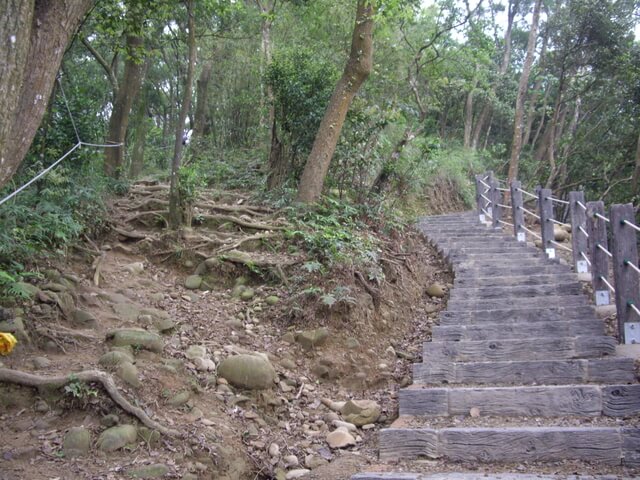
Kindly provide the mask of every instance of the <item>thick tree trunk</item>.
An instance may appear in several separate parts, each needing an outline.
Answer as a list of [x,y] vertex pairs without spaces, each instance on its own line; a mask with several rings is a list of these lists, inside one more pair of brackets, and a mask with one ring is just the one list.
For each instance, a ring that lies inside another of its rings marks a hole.
[[536,0],[534,7],[532,22],[528,40],[526,55],[517,93],[514,120],[514,128],[511,152],[509,166],[508,179],[509,183],[517,178],[520,154],[522,147],[523,131],[524,109],[524,102],[527,91],[529,79],[534,57],[538,26],[542,1]]
[[135,109],[134,119],[135,131],[134,141],[131,155],[130,178],[135,179],[141,174],[144,166],[144,155],[147,135],[151,120],[147,116],[147,111],[148,95],[143,93],[138,99]]
[[125,62],[123,78],[116,93],[108,128],[107,143],[122,144],[118,147],[111,147],[105,148],[104,169],[105,174],[113,178],[118,178],[124,174],[125,146],[130,114],[133,103],[140,89],[143,76],[144,64],[139,57],[143,43],[142,38],[128,34],[126,39],[127,51],[127,58]]
[[[411,126],[407,126],[405,129],[401,138],[395,146],[390,158],[383,166],[373,182],[369,192],[371,194],[381,195],[386,191],[392,179],[392,174],[395,165],[398,161],[403,151],[412,141],[418,135],[423,131],[421,126],[417,131]],[[425,119],[421,117],[419,124],[422,125]]]
[[[262,16],[261,33],[261,48],[263,60],[260,66],[263,79],[261,81],[261,126],[267,128],[273,125],[275,110],[273,91],[270,85],[264,83],[264,72],[271,62],[272,58],[272,47],[271,34],[274,18],[277,0],[256,0]],[[267,115],[264,115],[266,105]]]
[[289,160],[285,152],[284,145],[280,140],[277,133],[277,125],[274,117],[272,122],[271,143],[269,155],[269,161],[268,165],[269,169],[267,177],[267,190],[273,190],[282,186],[286,181],[289,169]]
[[194,143],[197,144],[197,141],[202,139],[207,130],[207,125],[209,121],[209,101],[208,103],[209,86],[213,65],[213,60],[208,60],[203,66],[201,74],[197,81],[196,98],[196,108],[194,117],[193,136]]
[[193,9],[193,0],[187,0],[188,28],[188,64],[182,103],[177,123],[171,172],[169,202],[169,224],[170,228],[175,229],[179,228],[182,222],[182,212],[180,204],[180,197],[178,187],[178,176],[182,159],[184,126],[191,103],[193,77],[196,59],[195,25]]
[[79,24],[92,4],[93,0],[3,0],[0,10],[0,187],[4,186],[11,178],[26,155],[44,115],[64,53]]
[[477,74],[478,69],[478,65],[476,65],[476,72],[473,79],[471,87],[467,95],[465,105],[464,137],[463,144],[465,148],[470,148],[472,144],[473,115],[473,98],[478,81]]
[[321,195],[324,182],[332,158],[349,108],[360,87],[369,75],[371,71],[373,59],[373,47],[374,9],[373,2],[365,0],[358,0],[355,26],[353,31],[350,55],[343,74],[335,88],[313,144],[312,150],[308,158],[300,182],[297,197],[300,202],[309,203],[317,201]]

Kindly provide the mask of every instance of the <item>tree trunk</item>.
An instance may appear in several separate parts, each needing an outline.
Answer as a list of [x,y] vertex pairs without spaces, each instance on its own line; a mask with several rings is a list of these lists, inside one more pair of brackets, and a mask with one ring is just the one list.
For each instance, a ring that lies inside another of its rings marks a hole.
[[[507,27],[505,31],[504,42],[504,51],[502,61],[498,71],[498,81],[505,75],[508,69],[510,61],[512,48],[511,45],[512,30],[515,17],[519,8],[520,0],[509,0],[508,7]],[[488,119],[492,116],[492,107],[490,103],[486,102],[483,107],[474,126],[471,142],[471,148],[475,150],[478,146],[482,132],[484,129]],[[491,94],[489,98],[495,95],[497,89],[497,85],[493,84],[490,90]]]
[[193,130],[193,139],[195,144],[197,140],[201,140],[207,130],[207,125],[209,121],[209,104],[208,102],[209,86],[213,64],[213,60],[208,60],[204,65],[199,78],[197,81],[196,106]]
[[514,120],[514,128],[511,152],[509,165],[508,180],[510,183],[517,178],[520,154],[522,149],[524,110],[524,102],[527,91],[528,83],[534,58],[535,49],[540,12],[542,1],[536,0],[534,7],[532,22],[528,40],[526,55],[517,93]]
[[639,132],[637,143],[635,158],[635,167],[632,179],[632,191],[636,196],[639,192],[640,188],[640,129]]
[[[260,123],[262,127],[267,128],[273,125],[273,121],[275,113],[274,108],[274,104],[273,91],[270,85],[264,83],[264,72],[271,62],[272,58],[272,49],[271,34],[274,18],[277,0],[256,0],[262,16],[261,33],[261,48],[263,60],[260,66],[262,76],[261,83],[261,116]],[[265,107],[265,103],[268,110],[267,116],[264,115]]]
[[[395,146],[389,160],[385,162],[383,166],[372,184],[369,194],[381,195],[386,191],[393,175],[392,174],[393,170],[406,146],[410,144],[414,138],[421,133],[423,128],[421,126],[417,131],[411,126],[407,126],[405,129],[401,138]],[[422,125],[425,119],[421,116],[419,124]]]
[[480,66],[476,65],[476,71],[473,78],[471,88],[468,92],[465,104],[464,138],[463,142],[465,148],[470,148],[472,143],[473,112],[473,98],[478,81],[477,73]]
[[107,176],[118,178],[124,174],[125,145],[130,113],[134,101],[140,89],[143,75],[144,65],[140,57],[143,41],[141,37],[131,35],[127,35],[126,40],[127,58],[125,62],[123,78],[116,93],[108,128],[107,143],[122,144],[118,147],[105,147],[104,171]]
[[[534,85],[532,94],[529,100],[529,105],[526,117],[526,124],[523,136],[522,145],[524,146],[528,144],[530,140],[534,121],[536,116],[536,107],[542,86],[543,80],[544,80],[543,76],[539,74]],[[538,63],[538,68],[541,69],[544,64],[548,40],[548,32],[545,32],[542,43],[541,51]]]
[[356,19],[352,37],[351,52],[343,74],[334,90],[314,141],[311,153],[308,158],[300,182],[297,197],[300,202],[309,203],[317,201],[321,195],[324,182],[332,158],[350,105],[362,84],[371,72],[373,57],[373,47],[374,9],[373,2],[366,0],[358,0],[357,4]]
[[4,186],[11,178],[27,153],[45,112],[64,53],[79,24],[92,4],[93,0],[59,0],[55,1],[41,0],[4,0],[0,13],[0,36],[2,43],[0,50],[0,187]]
[[134,119],[135,131],[134,142],[131,155],[130,178],[135,179],[141,174],[144,166],[144,155],[146,142],[146,138],[149,128],[150,120],[147,116],[147,111],[148,95],[144,94],[139,96],[135,110]]
[[181,212],[178,178],[182,158],[184,125],[191,103],[192,87],[196,57],[195,24],[193,13],[193,0],[186,0],[188,20],[188,64],[182,103],[177,123],[171,172],[169,202],[169,225],[171,229],[178,229],[182,222],[182,210]]
[[271,143],[269,157],[269,169],[267,177],[267,190],[271,191],[280,187],[285,183],[289,169],[289,161],[288,157],[285,153],[284,145],[280,140],[277,133],[277,126],[275,116],[272,122]]

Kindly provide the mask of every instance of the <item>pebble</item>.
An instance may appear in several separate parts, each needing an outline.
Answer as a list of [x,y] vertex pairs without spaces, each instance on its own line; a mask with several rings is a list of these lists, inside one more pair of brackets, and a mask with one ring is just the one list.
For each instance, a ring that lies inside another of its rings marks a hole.
[[299,465],[299,461],[296,455],[288,455],[283,458],[286,467],[289,468],[294,467]]
[[269,446],[268,452],[271,457],[278,457],[280,454],[280,449],[278,445],[279,444],[273,443]]
[[286,475],[284,479],[288,480],[300,478],[310,473],[310,470],[306,469],[297,469],[289,471]]

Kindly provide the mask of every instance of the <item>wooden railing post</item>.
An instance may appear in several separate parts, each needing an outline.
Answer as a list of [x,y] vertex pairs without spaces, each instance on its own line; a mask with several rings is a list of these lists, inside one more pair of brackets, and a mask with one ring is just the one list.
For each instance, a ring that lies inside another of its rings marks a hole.
[[610,219],[612,234],[612,241],[613,269],[615,285],[615,294],[618,328],[621,343],[640,343],[640,318],[633,307],[640,308],[640,279],[637,272],[632,269],[631,265],[638,266],[637,232],[624,221],[635,224],[635,214],[633,204],[629,203],[621,205],[612,205],[610,212]]
[[482,224],[485,220],[485,215],[483,209],[484,200],[482,196],[482,193],[484,189],[481,181],[483,177],[480,175],[475,175],[476,191],[476,202],[479,220]]
[[524,224],[524,213],[522,209],[523,205],[523,195],[521,191],[521,182],[517,180],[511,181],[510,190],[514,230],[514,234],[519,242],[526,242],[526,233],[522,227]]
[[608,278],[609,264],[609,258],[605,252],[598,247],[600,244],[603,248],[608,249],[607,231],[606,222],[601,218],[596,216],[596,214],[604,215],[604,203],[601,201],[587,203],[587,229],[589,236],[588,250],[592,265],[592,282],[595,298],[596,305],[610,305],[610,292],[605,282]]
[[549,258],[555,258],[555,248],[553,243],[554,239],[554,225],[551,219],[554,219],[553,204],[551,200],[552,194],[552,190],[543,188],[538,191],[538,200],[542,241],[543,249]]
[[574,268],[577,273],[586,273],[589,271],[588,262],[584,259],[583,254],[586,256],[588,251],[588,239],[585,233],[587,228],[586,221],[586,210],[581,206],[585,206],[585,201],[584,192],[573,191],[569,193],[569,208],[572,237],[572,248],[573,252]]
[[490,197],[492,201],[492,209],[491,213],[492,219],[492,225],[493,229],[501,229],[500,221],[502,213],[502,207],[500,206],[501,200],[501,193],[499,189],[499,183],[497,179],[492,175],[489,180],[489,184],[491,188],[490,192]]

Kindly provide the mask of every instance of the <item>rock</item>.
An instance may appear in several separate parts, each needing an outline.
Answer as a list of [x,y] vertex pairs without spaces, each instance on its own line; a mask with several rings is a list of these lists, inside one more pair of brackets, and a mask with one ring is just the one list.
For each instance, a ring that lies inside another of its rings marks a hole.
[[438,282],[433,283],[427,287],[426,292],[430,297],[443,298],[445,295],[445,289],[443,285]]
[[69,430],[65,436],[63,442],[63,452],[66,458],[71,458],[85,455],[89,452],[91,439],[90,431],[83,427],[74,427]]
[[169,473],[169,466],[162,464],[154,464],[135,468],[127,470],[127,475],[132,478],[148,479],[164,477]]
[[357,432],[357,428],[354,424],[347,422],[346,422],[339,420],[333,420],[332,422],[333,426],[339,428],[339,427],[343,427],[347,429],[348,431],[353,432]]
[[207,355],[206,347],[199,345],[192,345],[186,350],[185,355],[188,359],[193,360],[197,358],[205,358]]
[[332,432],[327,435],[326,440],[328,444],[332,449],[336,449],[343,448],[356,444],[355,438],[349,433],[347,429],[343,427],[339,427],[339,428]]
[[286,480],[290,480],[305,477],[309,472],[310,474],[310,470],[306,469],[293,469],[295,470],[291,470],[286,474],[285,478]]
[[231,295],[235,298],[240,298],[241,294],[248,288],[244,285],[237,285],[232,289]]
[[51,366],[51,362],[48,358],[39,356],[33,358],[32,361],[33,364],[36,369],[45,369]]
[[202,284],[203,280],[202,276],[196,275],[191,275],[186,278],[184,283],[185,287],[186,288],[192,290],[199,289]]
[[106,368],[110,367],[114,367],[119,365],[124,362],[133,363],[134,360],[132,356],[124,351],[120,350],[114,350],[109,352],[108,352],[101,356],[98,361],[99,365]]
[[117,303],[112,306],[113,311],[120,317],[124,320],[132,322],[136,321],[141,313],[140,308],[133,304],[128,302],[126,303]]
[[268,452],[271,457],[279,457],[280,453],[280,449],[278,445],[279,444],[273,443],[269,446]]
[[137,438],[137,430],[135,426],[131,425],[121,425],[109,428],[103,432],[99,437],[97,444],[98,449],[105,452],[111,452],[119,449],[129,444],[135,443]]
[[299,465],[299,461],[296,455],[288,455],[282,458],[284,462],[286,467],[289,468],[294,467]]
[[156,303],[161,301],[164,300],[165,296],[163,293],[157,292],[159,293],[154,293],[149,296],[150,300]]
[[190,397],[190,393],[188,391],[184,391],[175,395],[171,398],[169,399],[167,403],[172,406],[177,407],[184,405],[189,401]]
[[352,349],[356,349],[360,348],[361,345],[357,338],[351,337],[350,337],[346,339],[346,344],[347,348]]
[[42,285],[41,288],[43,290],[48,290],[54,292],[60,293],[61,292],[65,292],[68,288],[64,285],[60,283],[50,282]]
[[120,329],[107,334],[107,340],[110,340],[112,345],[117,346],[124,346],[129,345],[135,348],[143,348],[158,353],[162,352],[164,345],[162,338],[156,333],[138,329]]
[[153,430],[147,427],[140,427],[138,430],[139,437],[143,439],[150,446],[156,445],[160,442],[161,434],[157,430]]
[[123,270],[132,274],[137,275],[143,272],[144,270],[144,264],[141,262],[133,262],[135,263],[128,264],[123,267]]
[[237,387],[252,389],[263,389],[270,388],[273,384],[277,376],[274,368],[268,359],[264,356],[256,354],[241,354],[226,358],[220,365],[218,371],[219,376],[224,378]]
[[27,293],[27,295],[31,298],[35,298],[33,297],[37,296],[40,291],[40,289],[34,285],[31,284],[26,282],[18,282],[17,281],[16,286],[22,290]]
[[321,346],[325,343],[329,336],[329,330],[325,327],[319,327],[321,328],[301,332],[296,335],[295,339],[304,349],[309,350]]
[[325,365],[319,364],[315,364],[311,371],[317,377],[321,379],[324,378],[329,378],[331,372],[330,368]]
[[328,461],[323,458],[319,456],[313,455],[308,455],[306,456],[305,457],[305,466],[310,469],[315,469],[324,465],[328,464]]
[[376,422],[380,416],[381,412],[381,406],[374,401],[368,400],[348,400],[341,409],[341,413],[346,421],[358,426],[362,426],[368,424]]
[[81,327],[85,327],[94,328],[97,324],[97,320],[91,313],[78,309],[74,309],[71,314],[71,322],[75,325]]
[[246,288],[240,293],[239,298],[244,301],[249,301],[254,298],[255,294],[255,291],[251,288]]
[[100,421],[101,425],[105,426],[106,427],[111,427],[116,425],[119,423],[119,419],[118,415],[114,414],[107,414],[102,417]]
[[563,242],[569,239],[570,235],[569,234],[562,226],[555,224],[554,225],[554,237],[555,241],[559,242]]
[[14,334],[19,342],[30,343],[30,338],[27,331],[26,331],[23,319],[19,315],[14,318],[5,320],[0,322],[0,332],[6,332]]
[[282,341],[286,343],[291,344],[295,343],[296,339],[295,340],[295,335],[291,332],[287,332],[281,337]]
[[534,245],[539,248],[542,248],[543,243],[542,242],[540,239],[536,239],[534,242]]
[[480,417],[480,409],[477,407],[472,407],[469,412],[471,417],[475,418]]
[[288,358],[287,358],[280,360],[280,365],[284,368],[290,370],[295,370],[297,367],[296,363],[292,360]]
[[438,311],[440,307],[438,305],[428,304],[430,305],[426,305],[424,308],[425,313],[430,314],[434,313]]
[[279,297],[272,295],[265,298],[265,303],[268,305],[272,306],[276,305],[279,301]]
[[127,361],[122,361],[118,366],[116,371],[116,375],[132,387],[137,388],[141,386],[140,378],[139,380],[138,375],[138,371],[135,365]]
[[172,331],[176,327],[176,323],[172,320],[168,318],[163,318],[155,320],[153,324],[156,330],[161,333],[166,333]]
[[244,327],[243,323],[240,319],[234,318],[230,319],[225,322],[229,327],[233,329],[238,330],[242,329]]
[[215,371],[216,369],[216,365],[214,361],[210,359],[206,358],[196,358],[192,361],[196,367],[197,371]]

